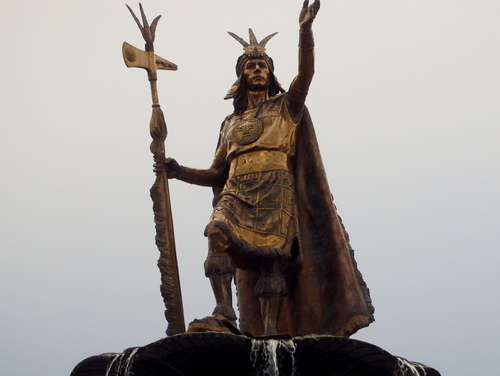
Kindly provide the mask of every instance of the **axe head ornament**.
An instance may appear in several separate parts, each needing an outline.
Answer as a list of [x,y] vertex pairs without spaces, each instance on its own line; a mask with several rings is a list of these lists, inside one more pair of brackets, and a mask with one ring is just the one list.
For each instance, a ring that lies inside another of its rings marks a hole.
[[122,48],[122,52],[124,60],[127,67],[136,67],[145,69],[150,72],[155,72],[158,70],[177,70],[177,65],[171,62],[156,55],[151,50],[150,52],[141,50],[133,46],[126,42],[124,42]]

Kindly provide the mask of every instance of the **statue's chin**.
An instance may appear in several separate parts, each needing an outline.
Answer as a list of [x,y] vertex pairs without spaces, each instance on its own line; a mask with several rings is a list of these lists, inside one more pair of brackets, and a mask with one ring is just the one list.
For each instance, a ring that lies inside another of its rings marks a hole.
[[266,91],[268,89],[268,85],[261,84],[263,85],[257,84],[253,84],[255,85],[249,85],[249,91],[253,92]]

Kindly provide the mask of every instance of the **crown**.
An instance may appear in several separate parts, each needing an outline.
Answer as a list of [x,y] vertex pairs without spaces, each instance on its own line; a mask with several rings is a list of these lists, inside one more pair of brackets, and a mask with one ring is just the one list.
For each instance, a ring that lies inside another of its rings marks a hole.
[[230,35],[240,43],[244,48],[245,54],[249,56],[256,57],[260,56],[265,55],[265,50],[266,52],[265,46],[272,37],[278,33],[276,32],[271,34],[266,37],[259,42],[258,42],[251,28],[249,30],[249,42],[247,42],[242,38],[231,32],[227,32]]

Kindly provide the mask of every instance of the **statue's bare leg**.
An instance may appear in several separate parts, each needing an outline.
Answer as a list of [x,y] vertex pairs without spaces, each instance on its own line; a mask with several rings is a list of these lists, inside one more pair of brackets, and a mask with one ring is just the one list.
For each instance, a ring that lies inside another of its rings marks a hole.
[[235,272],[235,267],[230,257],[227,253],[227,239],[220,231],[217,230],[208,232],[209,248],[209,253],[204,265],[205,269],[205,274],[210,280],[216,302],[216,306],[213,312],[214,315],[219,314],[234,322],[236,321],[236,315],[232,305],[232,296],[231,285]]
[[264,331],[263,335],[267,336],[279,334],[277,328],[278,324],[284,297],[288,294],[288,290],[284,273],[287,262],[281,259],[269,259],[263,261],[261,265],[261,275],[255,288],[255,293],[259,300],[261,308],[261,312],[264,325]]

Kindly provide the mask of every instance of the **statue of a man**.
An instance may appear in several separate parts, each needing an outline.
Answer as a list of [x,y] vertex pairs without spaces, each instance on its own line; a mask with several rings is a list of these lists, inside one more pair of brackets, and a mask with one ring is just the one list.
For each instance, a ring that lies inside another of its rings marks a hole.
[[225,98],[233,98],[234,111],[222,124],[219,141],[211,168],[201,170],[180,166],[174,159],[167,159],[165,165],[169,176],[193,184],[213,187],[215,195],[213,213],[205,231],[209,244],[209,252],[205,264],[205,272],[211,283],[216,301],[215,312],[235,322],[236,316],[232,304],[231,283],[235,275],[240,317],[240,329],[255,336],[288,333],[292,335],[325,334],[348,336],[373,321],[373,309],[367,288],[357,268],[347,235],[337,214],[327,183],[310,117],[304,104],[314,72],[314,43],[311,27],[320,7],[319,0],[310,5],[306,0],[299,16],[300,29],[298,73],[287,92],[283,90],[274,75],[274,62],[265,52],[265,45],[274,33],[258,43],[251,29],[249,43],[231,33],[244,47],[244,54],[238,58],[236,66],[237,79]]

